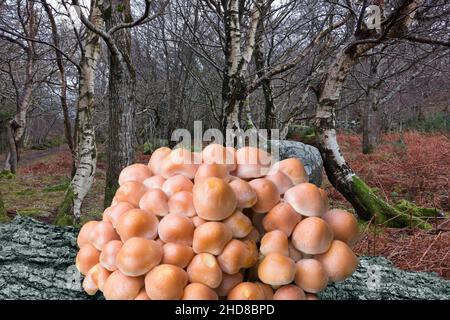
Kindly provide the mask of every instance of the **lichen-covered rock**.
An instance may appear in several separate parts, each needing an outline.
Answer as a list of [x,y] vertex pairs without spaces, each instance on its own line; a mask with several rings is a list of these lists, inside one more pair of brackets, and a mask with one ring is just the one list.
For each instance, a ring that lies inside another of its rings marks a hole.
[[[30,218],[18,216],[9,224],[0,224],[0,299],[97,299],[102,298],[101,294],[91,297],[84,293],[81,287],[82,277],[75,268],[76,240],[78,229],[70,227],[58,227],[42,223]],[[412,272],[403,271],[396,268],[386,259],[379,257],[361,257],[360,265],[352,277],[340,283],[329,285],[325,291],[320,294],[320,298],[325,299],[450,299],[450,282],[443,279],[432,273]]]
[[361,257],[359,266],[355,273],[351,277],[340,283],[329,284],[325,291],[320,294],[321,299],[335,299],[384,300],[404,300],[408,299],[431,300],[446,300],[450,299],[450,282],[443,279],[434,273],[418,272],[411,272],[398,269],[394,267],[390,261],[382,257]]
[[307,173],[309,174],[310,182],[320,187],[322,182],[322,178],[323,162],[320,153],[318,149],[310,145],[305,144],[301,142],[288,140],[270,140],[269,142],[272,147],[274,146],[278,148],[280,155],[280,160],[288,158],[298,158],[303,164]]

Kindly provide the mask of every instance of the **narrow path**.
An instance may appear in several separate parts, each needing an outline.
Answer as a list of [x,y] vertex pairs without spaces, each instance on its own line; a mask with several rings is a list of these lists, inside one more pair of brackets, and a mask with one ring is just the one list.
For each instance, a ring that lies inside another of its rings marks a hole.
[[[69,150],[68,146],[65,144],[59,146],[43,150],[28,150],[22,151],[19,163],[19,167],[24,167],[32,164],[41,159],[51,155],[56,154],[60,152],[67,151]],[[0,154],[1,168],[3,165],[3,163],[5,160],[6,153]]]

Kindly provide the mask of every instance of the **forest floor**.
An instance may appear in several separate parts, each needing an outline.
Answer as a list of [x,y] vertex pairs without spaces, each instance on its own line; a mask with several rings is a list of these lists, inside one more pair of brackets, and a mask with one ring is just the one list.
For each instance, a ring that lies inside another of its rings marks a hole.
[[[442,134],[424,134],[416,132],[406,132],[402,134],[389,134],[383,136],[383,141],[375,153],[368,155],[361,154],[361,138],[354,134],[340,134],[338,138],[344,155],[351,165],[370,186],[374,187],[377,193],[391,203],[395,203],[402,199],[406,199],[420,206],[434,207],[449,214],[450,210],[449,192],[450,188],[450,139]],[[68,148],[63,146],[44,150],[26,150],[23,154],[18,176],[0,176],[0,187],[8,212],[11,217],[17,214],[31,216],[49,223],[53,221],[58,206],[64,195],[64,191],[68,184],[71,167],[71,157]],[[398,267],[408,270],[436,272],[445,278],[450,280],[450,219],[433,219],[431,222],[435,229],[428,231],[407,228],[395,229],[371,223],[361,222],[362,235],[354,250],[360,255],[379,255],[387,257]],[[85,214],[83,221],[99,218],[103,210],[103,196],[105,176],[105,163],[106,157],[103,148],[99,146],[98,161],[98,168],[94,185],[87,197],[83,209]],[[351,210],[349,204],[330,184],[324,175],[323,187],[327,190],[330,200],[330,207],[337,207]],[[149,156],[139,155],[138,162],[147,162]]]

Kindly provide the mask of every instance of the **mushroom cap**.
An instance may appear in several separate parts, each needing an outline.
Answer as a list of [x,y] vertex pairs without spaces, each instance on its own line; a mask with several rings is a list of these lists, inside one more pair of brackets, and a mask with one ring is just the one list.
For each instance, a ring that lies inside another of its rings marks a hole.
[[146,179],[142,182],[145,186],[145,187],[149,189],[153,188],[162,189],[162,187],[166,179],[159,175],[155,175]]
[[186,177],[182,175],[174,175],[167,179],[164,183],[162,187],[163,192],[164,191],[168,198],[181,191],[187,191],[192,192],[192,190],[194,186],[191,180],[190,180]]
[[148,296],[145,290],[145,288],[143,288],[135,298],[134,300],[151,300]]
[[116,226],[116,230],[120,237],[123,242],[133,237],[140,237],[151,240],[155,239],[157,235],[158,224],[158,220],[155,215],[149,213],[143,210],[139,209],[133,209],[122,214],[118,220]]
[[257,285],[260,286],[264,293],[264,300],[273,300],[274,294],[274,292],[271,286],[262,282],[256,282]]
[[214,289],[218,287],[222,281],[222,271],[214,255],[207,253],[201,253],[194,256],[187,268],[188,277],[190,282],[195,283],[195,282],[202,283],[207,286]]
[[167,179],[175,175],[182,175],[189,179],[193,179],[197,170],[199,165],[197,162],[196,158],[192,152],[186,149],[179,148],[171,151],[167,156],[163,158],[160,169],[160,173],[163,177]]
[[216,177],[222,179],[227,182],[230,181],[231,177],[230,177],[227,166],[223,164],[211,163],[212,164],[204,163],[199,166],[194,178],[194,183],[198,183],[203,180],[210,177]]
[[154,215],[160,216],[164,216],[168,214],[169,210],[168,199],[165,193],[160,189],[150,189],[145,193],[144,193],[139,202],[139,207],[143,210]]
[[302,220],[295,228],[292,234],[292,242],[295,248],[303,253],[314,255],[326,252],[330,246],[333,239],[333,232],[329,225],[322,219],[317,217],[309,217]]
[[328,283],[328,276],[324,267],[318,260],[314,259],[301,259],[296,264],[296,268],[295,281],[296,285],[303,289],[305,291],[311,293],[317,293],[325,289]]
[[306,296],[304,291],[300,288],[296,286],[291,284],[292,285],[286,285],[279,288],[278,288],[274,294],[273,299],[276,300],[306,300]]
[[209,253],[215,255],[219,255],[223,250],[226,244],[232,239],[233,235],[231,229],[226,225],[224,223],[211,221],[213,222],[207,222],[202,224],[195,229],[193,237],[193,243],[192,247],[195,253]]
[[88,238],[90,242],[97,250],[101,251],[106,243],[113,240],[118,240],[119,236],[116,232],[111,222],[105,221],[100,221],[93,227],[89,233]]
[[231,230],[233,238],[243,238],[247,236],[252,230],[253,227],[252,222],[249,217],[248,217],[240,211],[236,210],[232,215],[224,220],[223,221],[224,224]]
[[255,283],[249,282],[241,282],[232,289],[229,293],[227,299],[230,300],[265,300],[265,293],[262,287]]
[[192,192],[186,191],[180,191],[171,196],[168,203],[169,207],[169,212],[171,213],[184,215],[188,217],[195,217],[196,213],[193,202],[193,196]]
[[135,207],[139,207],[139,202],[142,196],[148,189],[141,183],[136,181],[128,181],[121,185],[117,191],[115,197],[118,202],[128,202]]
[[161,262],[163,251],[160,245],[155,242],[155,241],[137,237],[134,237],[127,240],[123,245],[116,257],[116,264],[119,270],[125,275],[134,277],[143,275],[145,274]]
[[119,202],[113,206],[110,207],[107,214],[107,221],[109,221],[112,223],[113,227],[116,227],[117,222],[121,215],[130,210],[134,209],[135,207],[129,203],[127,202]]
[[309,183],[301,183],[291,188],[285,192],[284,199],[287,202],[293,207],[295,211],[303,215],[303,216],[318,217],[322,216],[327,210],[327,205],[324,201],[323,197],[318,187],[313,184]]
[[260,241],[261,237],[260,232],[254,227],[253,227],[249,234],[245,237],[240,240],[247,241],[252,241],[256,243]]
[[261,262],[258,267],[258,276],[261,281],[267,284],[274,286],[280,286],[285,285],[290,283],[294,280],[295,274],[295,265],[294,261],[290,258],[286,256],[279,253],[270,253],[265,256]]
[[76,256],[76,267],[81,274],[86,275],[89,270],[99,262],[99,259],[100,253],[92,244],[88,243],[87,243],[81,247]]
[[129,181],[136,181],[141,183],[146,179],[152,176],[152,172],[150,168],[146,165],[144,164],[137,163],[128,166],[124,168],[121,172],[119,176],[119,184],[120,186]]
[[194,230],[194,226],[191,220],[187,217],[183,215],[170,213],[162,218],[160,222],[159,221],[158,232],[159,238],[166,243],[171,242],[189,246],[192,245]]
[[263,226],[265,231],[268,232],[275,230],[279,230],[285,233],[288,237],[291,235],[294,228],[302,219],[302,216],[295,211],[287,202],[280,202],[267,213],[264,217],[262,221]]
[[354,215],[344,210],[337,209],[333,209],[326,212],[323,218],[326,221],[333,231],[335,241],[336,240],[340,240],[350,245],[353,245],[359,237],[359,230],[357,221]]
[[274,252],[282,254],[282,255],[289,256],[289,243],[288,238],[284,232],[278,230],[274,230],[267,233],[262,237],[260,245],[260,253],[263,255],[267,255]]
[[206,223],[207,221],[203,219],[196,215],[196,216],[191,217],[191,221],[192,221],[195,227],[196,228],[200,226],[202,224]]
[[267,212],[273,208],[280,200],[280,195],[277,188],[273,182],[265,178],[260,178],[258,179],[254,179],[249,182],[250,186],[254,189],[257,195],[257,200],[256,204],[252,207],[253,211],[259,213],[263,213]]
[[276,173],[266,175],[265,178],[273,182],[277,188],[278,191],[280,195],[282,195],[289,189],[294,185],[290,179],[283,173],[279,171],[275,172]]
[[289,241],[289,245],[288,247],[289,253],[289,257],[295,261],[293,262],[296,262],[302,259],[303,259],[303,254],[293,246],[292,241]]
[[287,176],[291,181],[293,185],[296,185],[302,183],[308,182],[309,180],[308,174],[306,172],[302,163],[299,159],[293,158],[288,158],[290,159],[285,159],[275,163],[271,168],[268,174],[273,174],[277,172],[281,172]]
[[108,277],[104,285],[103,292],[104,296],[106,300],[133,300],[139,293],[143,285],[143,277],[133,277],[127,276],[123,274],[118,270],[116,270]]
[[319,297],[318,299],[317,295],[310,293],[306,293],[306,300],[319,300]]
[[325,269],[330,281],[337,282],[341,281],[351,276],[356,269],[359,263],[358,259],[351,249],[346,243],[339,240],[334,240],[331,245],[327,252],[320,254],[314,257],[319,261],[320,261]]
[[149,161],[148,165],[151,169],[152,172],[156,175],[160,175],[161,173],[161,167],[162,161],[166,156],[170,154],[172,150],[170,148],[166,147],[160,147],[153,152]]
[[224,180],[214,177],[210,177],[195,185],[193,189],[193,202],[198,216],[206,220],[219,221],[229,217],[235,211],[237,202],[235,194],[232,188]]
[[86,275],[82,283],[83,288],[88,295],[94,295],[98,290],[102,291],[105,283],[111,272],[104,268],[99,264],[97,264],[91,268]]
[[77,237],[77,244],[79,248],[88,243],[89,243],[89,234],[94,227],[98,224],[98,221],[93,220],[84,224],[81,228]]
[[120,250],[122,247],[123,243],[119,240],[112,240],[105,244],[99,258],[100,264],[106,269],[110,271],[114,271],[117,270],[116,259],[117,254]]
[[182,300],[218,300],[218,296],[216,292],[207,286],[201,283],[190,283],[185,287],[183,295],[181,299]]
[[229,184],[235,193],[237,200],[237,208],[241,209],[246,208],[250,208],[256,204],[257,200],[257,195],[256,193],[247,181],[238,178],[233,180]]
[[223,272],[230,274],[234,274],[238,272],[242,268],[249,268],[257,262],[258,252],[255,243],[251,241],[243,241],[235,239],[231,239],[225,247],[222,252],[218,257],[218,262]]
[[242,282],[244,277],[242,273],[238,272],[238,273],[231,275],[224,273],[222,275],[222,281],[220,285],[220,286],[215,289],[216,293],[221,297],[226,297],[230,291],[232,289],[238,284]]
[[208,164],[214,164],[226,165],[227,171],[231,171],[235,170],[236,166],[235,157],[235,153],[234,148],[230,147],[225,147],[219,144],[213,143],[205,147],[202,151],[202,157],[203,163]]
[[188,283],[188,276],[185,270],[179,267],[168,264],[162,264],[155,267],[145,276],[145,287],[147,294],[151,300],[179,300],[183,295],[184,288]]
[[169,264],[177,266],[181,268],[186,268],[194,256],[194,250],[189,246],[184,245],[175,243],[166,243],[163,247],[163,255],[162,264]]
[[236,160],[237,166],[234,174],[240,178],[247,179],[258,178],[263,176],[267,174],[269,170],[272,160],[270,154],[263,150],[253,147],[242,147],[236,151]]

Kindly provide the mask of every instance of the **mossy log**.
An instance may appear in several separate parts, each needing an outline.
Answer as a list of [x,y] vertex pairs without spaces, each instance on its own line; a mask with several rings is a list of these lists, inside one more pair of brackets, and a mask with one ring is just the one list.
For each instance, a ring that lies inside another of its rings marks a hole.
[[[85,294],[81,287],[82,276],[76,271],[75,265],[77,228],[71,227],[59,227],[42,223],[30,218],[17,216],[9,223],[0,225],[0,299],[102,299],[101,294],[91,297]],[[332,284],[319,296],[323,299],[450,299],[450,282],[443,279],[432,273],[408,272],[397,269],[386,259],[379,257],[361,257],[360,265],[352,277],[340,283]]]

